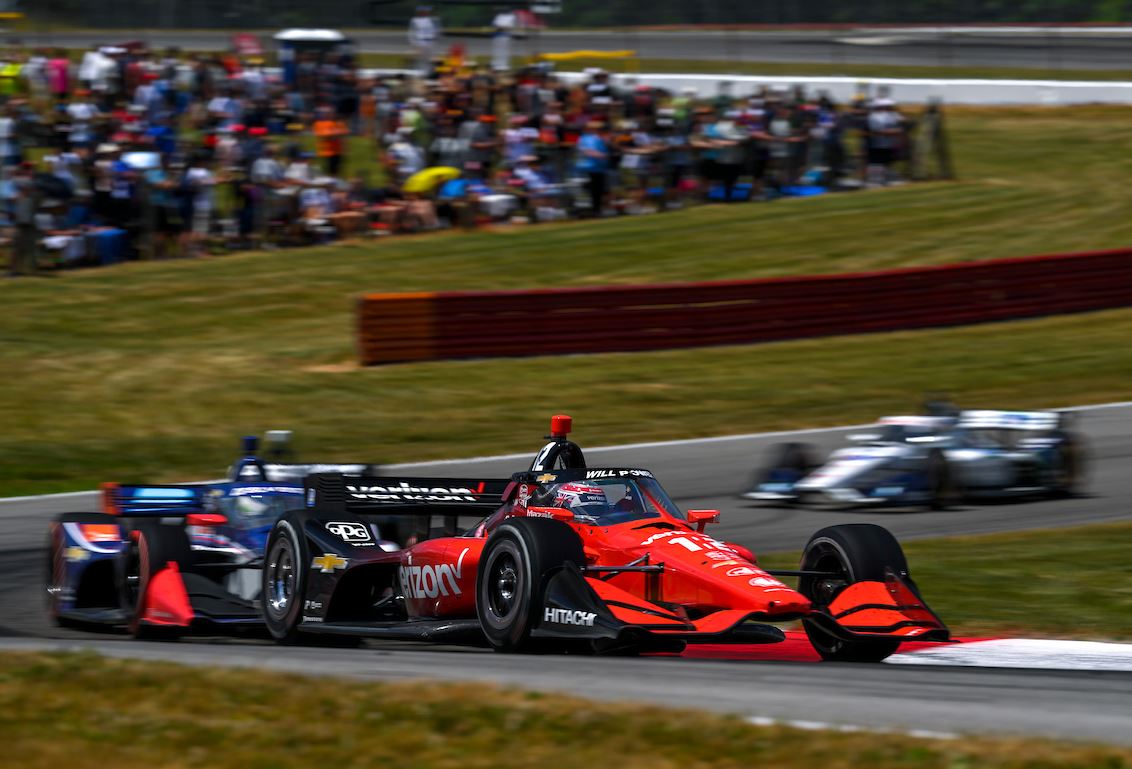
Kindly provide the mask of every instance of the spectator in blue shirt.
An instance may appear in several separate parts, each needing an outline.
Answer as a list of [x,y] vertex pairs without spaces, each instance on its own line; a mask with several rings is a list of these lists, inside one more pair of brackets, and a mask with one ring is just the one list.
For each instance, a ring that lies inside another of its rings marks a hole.
[[607,182],[610,151],[607,131],[600,122],[592,121],[587,124],[584,132],[579,138],[577,144],[578,156],[576,166],[579,172],[587,177],[587,188],[591,201],[591,216],[598,217],[602,215],[607,192]]

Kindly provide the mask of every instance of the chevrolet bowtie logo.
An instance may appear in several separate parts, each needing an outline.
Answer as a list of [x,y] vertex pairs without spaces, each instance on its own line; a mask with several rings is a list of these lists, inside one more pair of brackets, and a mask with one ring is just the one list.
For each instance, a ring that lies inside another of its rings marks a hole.
[[551,473],[546,473],[537,477],[536,480],[539,483],[544,483],[556,480],[556,475]]
[[312,568],[317,568],[322,573],[327,574],[332,573],[337,569],[344,569],[348,563],[347,559],[331,553],[328,553],[321,556],[315,557],[312,562]]
[[72,546],[67,548],[63,551],[63,555],[66,560],[70,562],[79,562],[87,560],[90,556],[88,552],[84,548],[76,546]]

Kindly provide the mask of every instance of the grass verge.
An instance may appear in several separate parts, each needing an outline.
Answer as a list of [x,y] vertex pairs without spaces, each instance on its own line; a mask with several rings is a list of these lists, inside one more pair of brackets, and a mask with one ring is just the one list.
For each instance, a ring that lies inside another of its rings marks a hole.
[[1047,769],[1092,766],[1120,769],[1132,766],[1132,751],[1120,748],[1013,739],[926,740],[896,735],[849,734],[747,725],[739,718],[635,705],[595,703],[571,697],[504,690],[482,685],[357,683],[242,670],[192,669],[171,664],[110,660],[91,655],[8,654],[0,658],[0,735],[23,769],[104,767],[109,760],[118,769],[158,766],[266,768],[307,767],[319,765],[489,769],[538,766],[550,762],[563,769],[608,765],[611,755],[623,769],[695,766],[706,769],[771,765],[783,768],[821,766],[836,769],[865,765],[887,769],[946,769],[966,767]]
[[[913,541],[904,544],[912,574],[929,604],[959,637],[996,636],[1049,637],[1108,640],[1132,638],[1132,572],[1127,555],[1132,536],[1132,522],[1050,530]],[[778,553],[759,558],[764,567],[797,568],[798,553]]]
[[29,355],[8,360],[9,377],[1,381],[0,492],[18,493],[89,487],[98,480],[178,480],[213,476],[232,459],[237,435],[285,426],[296,430],[298,450],[308,458],[379,461],[439,458],[535,449],[549,413],[574,414],[579,439],[588,445],[856,422],[915,407],[925,391],[945,390],[963,404],[1020,408],[1106,401],[1125,397],[1132,370],[1132,309],[976,327],[689,351],[434,363],[361,369],[352,364],[347,319],[332,309],[340,327],[331,329],[315,305],[293,313],[287,304],[265,303],[252,307],[193,292],[170,299],[159,289],[119,304],[118,316],[105,308],[90,314],[91,302],[56,300],[55,331],[38,341]]
[[1118,109],[955,110],[951,127],[965,180],[762,205],[709,206],[661,216],[393,239],[380,242],[176,262],[144,263],[0,284],[0,495],[86,488],[101,480],[212,478],[230,459],[237,434],[291,426],[306,456],[406,460],[532,449],[551,411],[573,411],[586,444],[683,437],[854,421],[913,406],[925,390],[947,390],[964,403],[1021,407],[1124,399],[1132,366],[1132,311],[1120,311],[971,328],[681,352],[428,364],[360,370],[353,365],[352,298],[363,291],[495,288],[747,277],[866,269],[1121,245],[1132,239],[1132,218],[1125,216],[1125,180],[1132,171],[1132,129]]

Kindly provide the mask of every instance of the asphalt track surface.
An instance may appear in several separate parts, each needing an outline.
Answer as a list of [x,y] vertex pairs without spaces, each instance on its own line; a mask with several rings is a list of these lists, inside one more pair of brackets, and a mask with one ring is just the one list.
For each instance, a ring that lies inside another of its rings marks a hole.
[[[591,31],[579,32],[552,30],[513,43],[513,55],[584,49],[611,50],[635,50],[640,58],[795,63],[825,63],[833,65],[871,64],[913,66],[1016,67],[1043,70],[1043,76],[1060,69],[1125,69],[1132,54],[1132,36],[1125,30],[1098,30],[1048,29],[972,31],[912,28],[835,31]],[[112,30],[61,32],[37,32],[33,29],[17,33],[27,44],[83,47],[128,39],[144,38],[154,46],[178,46],[187,50],[219,50],[229,47],[230,33],[215,31],[169,30]],[[363,52],[408,54],[406,35],[402,30],[371,29],[349,31]],[[445,37],[437,51],[460,41],[472,56],[490,56],[490,39]],[[264,30],[259,33],[267,40],[275,30]]]
[[[943,733],[1009,733],[1132,744],[1132,673],[890,665],[848,665],[741,659],[607,658],[503,656],[481,650],[368,641],[362,649],[276,647],[259,637],[202,637],[171,644],[138,644],[115,634],[64,630],[49,625],[42,610],[45,524],[52,513],[97,509],[94,493],[69,496],[0,501],[0,648],[91,648],[113,656],[170,659],[190,664],[225,664],[367,679],[460,679],[564,692],[605,700],[635,700],[737,713],[760,720],[809,721],[866,728]],[[831,523],[870,521],[886,526],[903,539],[1067,526],[1131,518],[1132,403],[1080,411],[1079,429],[1087,440],[1091,469],[1086,495],[1070,500],[1037,500],[964,507],[940,512],[906,511],[822,512],[758,506],[735,498],[770,445],[783,440],[807,440],[824,447],[840,445],[852,428],[598,449],[586,453],[590,464],[650,467],[684,508],[720,508],[724,519],[711,533],[764,552],[800,549],[812,532]],[[510,457],[406,466],[413,475],[501,477],[525,467],[531,454]],[[584,447],[585,425],[577,425],[576,437]]]

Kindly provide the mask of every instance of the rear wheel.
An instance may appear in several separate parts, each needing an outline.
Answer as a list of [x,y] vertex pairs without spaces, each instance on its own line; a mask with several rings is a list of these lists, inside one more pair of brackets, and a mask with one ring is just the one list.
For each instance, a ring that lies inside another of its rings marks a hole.
[[529,633],[538,621],[543,602],[546,572],[569,561],[581,567],[585,564],[581,539],[568,524],[548,519],[518,517],[505,520],[493,533],[484,548],[477,574],[476,597],[477,614],[482,630],[490,645],[497,651],[515,652],[535,650]]
[[126,617],[128,630],[137,639],[176,639],[184,633],[186,627],[171,625],[150,625],[143,621],[145,598],[154,576],[171,562],[184,566],[192,554],[183,528],[162,524],[156,521],[143,521],[138,523],[127,539],[126,547],[116,561],[116,578],[120,605]]
[[[843,524],[822,529],[813,535],[803,551],[800,569],[828,572],[834,577],[800,577],[798,589],[819,609],[827,608],[842,590],[854,583],[869,580],[884,581],[887,568],[899,575],[906,575],[908,570],[906,558],[898,541],[884,528],[871,524]],[[899,641],[885,639],[845,640],[832,635],[809,620],[803,620],[804,629],[813,647],[823,659],[833,661],[878,662],[890,656],[900,645]],[[909,577],[906,582],[915,590]]]
[[286,515],[276,522],[269,536],[265,551],[265,558],[262,576],[262,610],[266,626],[274,639],[284,643],[292,643],[298,638],[306,576],[306,566],[310,563],[309,549],[306,539],[302,534],[302,524],[298,516]]
[[952,469],[943,452],[938,449],[934,449],[928,454],[927,467],[928,507],[933,510],[943,510],[955,505],[960,497]]
[[[79,624],[60,616],[60,595],[68,586],[66,582],[66,562],[65,553],[67,540],[63,525],[67,523],[105,525],[118,525],[119,521],[113,517],[102,513],[66,513],[57,516],[51,524],[49,529],[45,578],[47,611],[52,621],[59,627],[70,627]],[[80,585],[69,585],[78,594]],[[106,585],[108,591],[114,586],[110,583]]]

